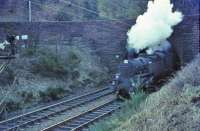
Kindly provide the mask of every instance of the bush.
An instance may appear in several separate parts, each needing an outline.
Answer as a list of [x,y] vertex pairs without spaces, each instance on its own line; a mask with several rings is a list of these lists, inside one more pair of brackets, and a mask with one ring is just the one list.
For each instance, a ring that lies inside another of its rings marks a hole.
[[98,11],[105,16],[109,17],[110,18],[115,18],[122,19],[133,18],[131,19],[137,18],[137,16],[141,14],[146,9],[147,1],[149,0],[142,0],[142,2],[141,2],[137,0],[125,0],[121,1],[117,0],[97,0],[98,6]]
[[73,71],[71,74],[71,80],[75,80],[79,78],[80,77],[80,73],[77,71]]
[[33,101],[34,97],[33,93],[31,92],[22,91],[21,93],[20,91],[20,94],[23,99],[24,103],[29,103]]
[[35,61],[35,63],[33,63],[32,70],[33,73],[38,73],[44,76],[57,77],[61,78],[65,77],[65,78],[70,75],[72,80],[77,79],[80,77],[80,73],[77,70],[78,66],[79,67],[81,60],[79,56],[74,52],[72,51],[68,52],[67,58],[65,59],[63,59],[50,52],[46,52],[40,51],[38,60]]
[[44,76],[50,76],[61,77],[65,76],[65,78],[68,74],[68,71],[64,64],[63,60],[61,58],[57,57],[52,53],[42,53],[44,54],[40,54],[39,60],[34,64],[33,63],[32,70],[34,73],[38,73]]
[[74,52],[72,51],[70,51],[68,52],[67,63],[71,70],[72,69],[77,68],[81,62],[81,60],[79,56]]
[[39,94],[39,95],[41,99],[41,100],[46,102],[59,99],[63,97],[65,93],[65,92],[64,88],[60,87],[56,87],[52,88],[54,87],[50,87],[48,88],[44,91],[40,91]]
[[71,18],[68,14],[67,15],[65,11],[64,13],[62,8],[61,11],[60,10],[56,16],[55,15],[55,20],[58,21],[71,21],[72,20],[72,16]]
[[90,84],[93,83],[94,83],[94,81],[90,79],[86,79],[84,80],[83,81],[83,82],[85,86]]
[[95,85],[95,86],[99,87],[105,84],[106,84],[107,80],[108,82],[109,80],[108,74],[98,71],[92,71],[90,72],[89,72],[88,76],[89,76],[91,80]]
[[3,71],[0,75],[0,85],[6,86],[4,85],[12,84],[15,78],[15,74],[13,70],[9,67],[7,69]]
[[21,105],[19,102],[12,100],[7,100],[5,103],[6,110],[9,112],[13,111],[14,110],[20,109],[21,108],[20,104]]
[[34,47],[28,47],[27,49],[26,47],[23,53],[24,56],[29,56],[29,57],[34,55],[36,51]]
[[68,87],[72,89],[75,88],[79,88],[84,86],[84,83],[80,82],[82,81],[74,80],[70,86]]

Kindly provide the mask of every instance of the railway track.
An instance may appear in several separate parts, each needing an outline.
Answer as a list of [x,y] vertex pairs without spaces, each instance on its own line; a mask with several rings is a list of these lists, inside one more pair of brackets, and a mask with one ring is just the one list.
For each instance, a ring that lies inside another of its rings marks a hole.
[[0,131],[16,131],[25,130],[27,126],[28,127],[33,126],[36,124],[41,123],[44,121],[46,121],[55,117],[56,116],[62,115],[62,114],[75,108],[91,102],[103,97],[110,95],[114,93],[113,89],[107,87],[102,89],[73,98],[69,100],[63,101],[49,106],[38,109],[34,111],[23,114],[19,116],[14,117],[0,122]]
[[115,111],[121,107],[121,102],[115,100],[117,99],[114,98],[110,100],[101,105],[96,106],[91,109],[88,110],[82,113],[78,114],[75,116],[67,119],[63,121],[51,126],[47,128],[42,130],[43,131],[86,131],[89,125],[98,120],[106,116]]

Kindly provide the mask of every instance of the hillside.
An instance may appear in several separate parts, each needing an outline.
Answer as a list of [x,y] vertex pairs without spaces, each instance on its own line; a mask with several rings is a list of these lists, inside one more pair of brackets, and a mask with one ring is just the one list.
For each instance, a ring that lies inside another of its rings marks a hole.
[[[136,16],[144,11],[146,7],[147,0],[139,1],[141,0],[123,0],[123,2],[119,2],[118,0],[79,0],[74,1],[68,0],[44,0],[46,1],[40,0],[31,0],[32,21],[58,21],[81,20],[104,19],[120,19],[135,18]],[[28,0],[8,0],[6,1],[0,1],[0,21],[28,21],[29,17],[29,7]]]
[[50,50],[50,47],[47,51],[41,50],[35,52],[33,48],[27,48],[21,53],[21,57],[17,57],[16,59],[11,61],[7,68],[2,72],[0,74],[0,120],[7,118],[6,114],[18,110],[27,110],[25,109],[31,107],[34,105],[38,105],[42,103],[46,103],[54,101],[74,95],[80,95],[80,91],[82,93],[102,87],[103,83],[104,82],[109,80],[108,70],[104,67],[98,62],[98,56],[94,55],[92,56],[88,54],[87,50],[81,49],[77,47],[69,46],[66,49],[66,54],[64,58],[62,58]]
[[186,67],[181,71],[176,74],[175,78],[174,78],[158,92],[155,93],[149,96],[142,107],[141,111],[135,114],[117,130],[138,130],[142,131],[149,130],[147,131],[163,130],[178,131],[176,130],[187,131],[196,131],[200,129],[200,72],[200,56],[198,58]]
[[174,76],[161,90],[150,95],[144,100],[144,94],[138,93],[140,94],[133,95],[133,100],[126,105],[124,109],[119,113],[108,119],[101,122],[90,128],[93,131],[105,131],[109,130],[118,131],[174,131],[198,131],[200,128],[200,68],[200,55],[195,60],[180,71],[175,74]]

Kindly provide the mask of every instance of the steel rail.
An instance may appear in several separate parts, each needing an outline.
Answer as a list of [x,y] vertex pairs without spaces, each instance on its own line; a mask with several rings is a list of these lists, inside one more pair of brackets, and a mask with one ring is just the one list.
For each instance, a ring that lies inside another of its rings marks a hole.
[[[102,117],[120,108],[120,106],[116,98],[113,98],[100,105],[98,105],[84,112],[80,113],[75,116],[69,118],[65,120],[53,125],[42,130],[43,131],[61,130],[66,131],[73,131],[78,130],[82,128],[83,128],[83,126],[87,125],[92,122],[93,122],[101,117]],[[98,116],[93,115],[92,117],[91,115],[92,113],[96,113]],[[93,118],[89,118],[89,116],[91,117]],[[99,115],[97,114],[100,113]],[[85,117],[85,122],[84,120]],[[74,126],[76,127],[73,127]]]
[[[34,111],[11,118],[7,120],[3,121],[0,122],[0,130],[2,125],[3,127],[4,125],[5,130],[12,130],[17,129],[21,127],[24,127],[31,124],[31,123],[33,124],[36,122],[54,115],[59,114],[63,112],[71,109],[81,105],[85,104],[89,102],[91,102],[97,99],[112,93],[114,91],[107,87],[106,88],[100,89],[100,90],[89,93],[73,98],[69,100],[63,101],[49,106],[38,109]],[[55,108],[56,108],[59,106],[63,106],[64,108],[57,111],[53,110],[50,109]],[[81,99],[83,99],[82,101],[74,102]],[[41,115],[42,113],[44,114],[45,112],[46,110],[46,114],[45,115]],[[13,125],[9,128],[9,124]],[[70,101],[72,105],[69,105]],[[8,125],[8,128],[6,128],[6,125]],[[19,124],[15,124],[18,122],[19,122]],[[21,124],[20,121],[20,120],[22,120]],[[37,115],[39,116],[41,117],[37,117]],[[50,111],[51,113],[48,112]],[[30,119],[33,118],[35,119]],[[25,117],[25,121],[24,119]],[[26,120],[27,118],[27,122]],[[103,94],[100,94],[101,93]],[[64,105],[65,104],[67,105]]]
[[117,110],[120,109],[121,106],[119,105],[120,106],[116,106],[116,107],[112,109],[97,116],[93,118],[87,122],[86,122],[82,124],[77,127],[73,128],[72,131],[77,131],[88,127],[88,125],[90,125],[95,122],[101,119],[102,118],[106,117],[107,116]]

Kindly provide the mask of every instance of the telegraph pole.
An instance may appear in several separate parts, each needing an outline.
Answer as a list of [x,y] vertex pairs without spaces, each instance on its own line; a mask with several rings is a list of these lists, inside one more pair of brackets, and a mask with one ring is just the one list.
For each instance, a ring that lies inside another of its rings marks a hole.
[[28,7],[29,5],[28,9],[29,7],[29,22],[33,21],[32,20],[32,5],[31,0],[29,0]]

